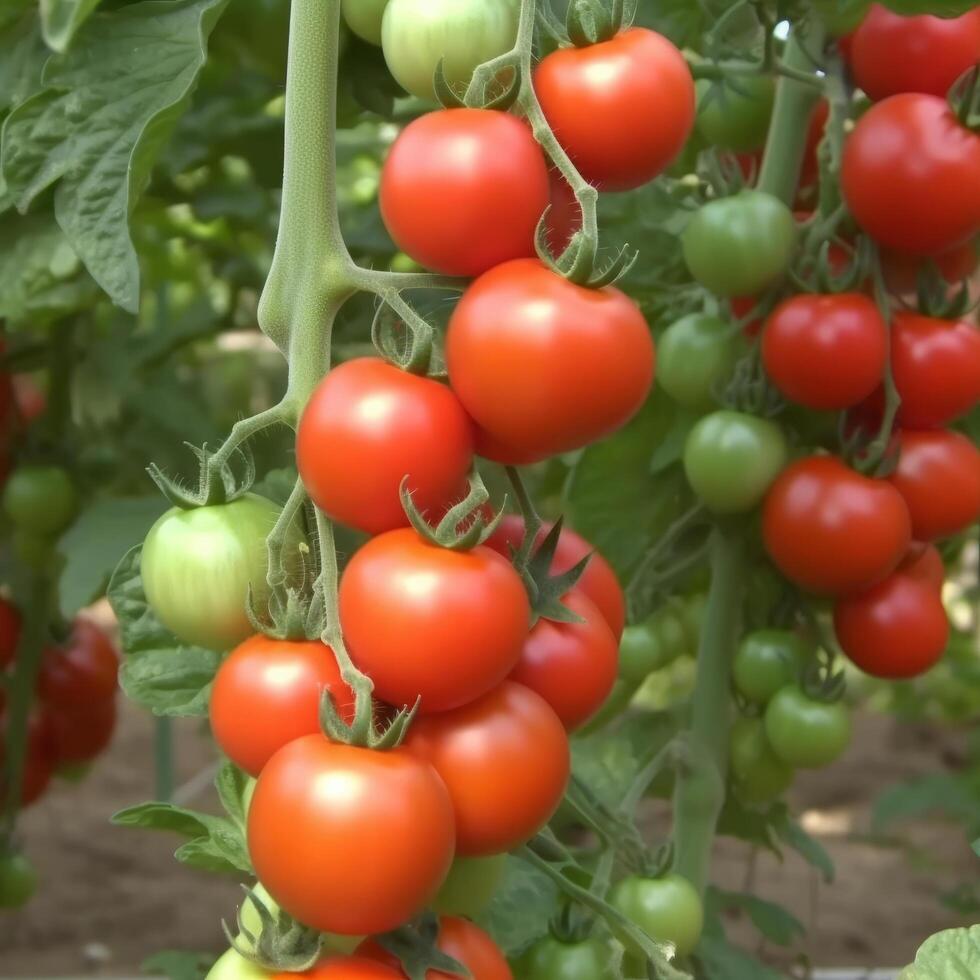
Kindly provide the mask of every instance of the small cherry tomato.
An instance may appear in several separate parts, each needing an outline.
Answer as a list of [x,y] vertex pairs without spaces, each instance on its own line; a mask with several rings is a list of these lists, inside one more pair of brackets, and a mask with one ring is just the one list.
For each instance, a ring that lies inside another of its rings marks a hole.
[[817,768],[825,766],[836,760],[846,749],[851,740],[851,725],[848,710],[842,703],[813,700],[796,685],[789,685],[778,692],[769,703],[764,718],[766,734],[776,756],[792,766],[800,768]]
[[738,718],[733,727],[730,738],[730,753],[731,771],[737,792],[743,801],[749,803],[767,803],[783,794],[793,782],[793,768],[777,756],[769,743],[762,718]]
[[811,652],[809,644],[798,634],[789,630],[764,629],[747,634],[742,640],[738,648],[733,665],[733,679],[736,690],[748,700],[760,704],[766,704],[779,690],[795,681]]
[[515,964],[517,980],[618,980],[611,961],[609,944],[601,939],[593,938],[567,942],[550,935],[537,941]]
[[[696,889],[684,877],[671,873],[659,878],[647,878],[634,875],[623,879],[614,887],[610,895],[610,903],[655,941],[673,943],[679,957],[688,956],[697,944],[703,927],[703,908]],[[642,952],[624,937],[627,949],[638,955]]]
[[46,651],[38,678],[38,691],[42,699],[50,705],[67,708],[84,707],[93,702],[111,700],[117,691],[118,656],[112,643],[103,631],[88,619],[79,616],[73,622],[70,636],[63,645]]
[[737,339],[732,336],[732,325],[715,316],[697,313],[686,316],[669,326],[659,339],[657,380],[670,397],[683,407],[698,411],[707,411],[718,406],[722,385],[730,376],[738,354],[739,347]]
[[117,715],[115,700],[111,698],[106,700],[94,701],[82,706],[60,707],[46,707],[44,711],[48,730],[49,749],[58,766],[90,762],[102,753],[110,744],[115,730]]
[[941,555],[935,545],[929,544],[925,545],[913,544],[908,553],[896,571],[903,575],[929,583],[936,590],[941,592],[946,581],[946,569]]
[[743,154],[752,153],[765,147],[775,94],[775,84],[773,78],[767,75],[740,76],[734,84],[714,83],[706,80],[698,82],[696,86],[698,99],[697,130],[702,139],[709,145]]

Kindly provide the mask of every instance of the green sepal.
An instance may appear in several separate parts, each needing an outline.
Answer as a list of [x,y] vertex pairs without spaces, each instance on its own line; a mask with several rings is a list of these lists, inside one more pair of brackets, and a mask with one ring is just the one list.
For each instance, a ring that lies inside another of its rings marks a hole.
[[473,977],[467,967],[439,949],[436,944],[439,931],[438,920],[433,912],[425,912],[414,922],[378,937],[376,941],[383,949],[395,956],[408,980],[426,980],[431,970],[462,978]]
[[382,299],[378,306],[372,323],[371,332],[372,343],[380,355],[389,363],[409,373],[424,376],[428,374],[434,359],[434,329],[426,320],[406,305],[402,314],[393,309],[391,305]]
[[239,479],[228,463],[224,463],[215,471],[211,464],[214,454],[209,451],[206,444],[201,447],[186,443],[199,460],[199,478],[197,490],[191,491],[165,475],[156,464],[151,464],[147,469],[148,474],[171,504],[182,509],[193,509],[198,507],[229,503],[243,496],[251,488],[256,476],[254,457],[247,446],[237,448],[236,452],[244,462],[244,473]]
[[416,506],[409,489],[407,476],[401,481],[400,494],[403,508],[412,526],[425,540],[434,545],[452,550],[468,551],[481,544],[493,534],[500,522],[507,502],[505,498],[499,510],[488,519],[486,511],[490,496],[478,469],[474,467],[468,479],[469,490],[465,498],[450,508],[434,528]]
[[[233,935],[227,923],[222,919],[222,928],[231,946],[245,959],[272,973],[287,972],[302,973],[312,968],[323,954],[324,938],[318,931],[302,924],[280,908],[273,913],[254,890],[243,885],[246,894],[242,905],[237,912],[238,935]],[[258,936],[253,935],[244,924],[243,910],[246,903],[251,903],[259,918],[261,928]]]

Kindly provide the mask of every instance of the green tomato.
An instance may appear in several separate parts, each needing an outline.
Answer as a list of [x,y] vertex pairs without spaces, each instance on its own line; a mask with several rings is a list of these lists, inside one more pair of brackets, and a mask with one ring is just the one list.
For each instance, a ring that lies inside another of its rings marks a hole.
[[[229,503],[186,510],[172,508],[153,525],[143,545],[141,571],[145,596],[158,619],[183,642],[223,651],[241,642],[255,631],[246,614],[246,601],[250,584],[256,609],[261,609],[268,596],[266,539],[279,516],[280,508],[268,499],[251,493]],[[301,534],[294,524],[284,550],[291,576],[297,580],[303,568],[300,553]]]
[[811,4],[825,28],[829,37],[841,37],[854,31],[860,24],[867,14],[871,6],[871,0],[811,0]]
[[612,969],[609,945],[596,937],[577,942],[565,942],[550,936],[536,942],[514,965],[515,980],[613,980],[616,975]]
[[788,448],[781,428],[771,421],[743,413],[721,410],[703,417],[688,434],[683,457],[684,467],[690,486],[710,510],[720,514],[744,513],[759,504],[787,462]]
[[765,729],[770,743],[777,756],[787,763],[798,768],[817,768],[831,764],[844,752],[851,740],[851,724],[848,709],[840,702],[830,703],[811,699],[795,684],[782,689],[770,701],[765,714]]
[[382,42],[382,20],[389,0],[342,0],[342,12],[345,21],[352,32],[373,45],[380,46]]
[[762,191],[744,190],[734,195],[706,203],[693,217],[682,234],[683,255],[691,275],[713,293],[725,297],[747,297],[756,295],[783,277],[790,264],[797,236],[797,228],[791,210],[779,199]]
[[23,854],[8,854],[0,858],[0,908],[10,909],[23,907],[35,893],[37,885],[37,875],[31,863]]
[[738,354],[738,340],[732,334],[732,327],[719,318],[704,314],[691,314],[675,322],[661,336],[658,345],[657,380],[673,400],[682,406],[697,411],[706,411],[718,406],[718,389],[729,377]]
[[267,980],[274,975],[248,960],[233,948],[229,948],[225,953],[220,956],[206,976],[205,980]]
[[436,911],[442,914],[476,918],[490,903],[504,876],[507,862],[507,854],[485,857],[456,857],[450,869],[449,873],[433,903]]
[[688,637],[683,618],[683,609],[664,606],[649,617],[645,623],[626,628],[620,643],[620,678],[638,685],[652,672],[664,668],[688,650]]
[[[239,945],[248,952],[255,952],[263,928],[262,919],[257,906],[251,897],[245,897],[239,909],[238,921],[241,930],[237,938]],[[352,936],[341,936],[333,934],[322,934],[323,941],[329,950],[346,954],[351,952],[362,942],[364,937]],[[275,919],[280,911],[280,906],[270,895],[263,885],[257,883],[251,888],[251,893]],[[246,933],[252,936],[250,941]]]
[[689,649],[696,653],[700,642],[700,638],[706,615],[708,599],[706,593],[698,592],[685,598],[682,616],[688,638]]
[[[655,941],[673,943],[679,956],[687,956],[695,949],[703,927],[703,909],[698,893],[691,883],[677,874],[671,873],[656,879],[632,875],[624,879],[613,888],[610,898],[611,904]],[[622,937],[627,950],[641,956],[643,952],[627,937]]]
[[793,779],[793,768],[776,755],[768,741],[762,718],[739,718],[735,723],[731,732],[730,749],[731,771],[739,796],[747,803],[765,803],[776,799],[789,788]]
[[765,145],[775,97],[775,83],[771,76],[764,75],[748,75],[737,78],[736,83],[701,81],[696,85],[698,102],[697,130],[707,144],[738,153],[749,153],[759,150]]
[[434,100],[433,78],[438,64],[441,60],[446,78],[451,85],[465,87],[479,65],[511,50],[516,40],[519,15],[519,3],[515,0],[390,0],[385,11],[382,26],[382,47],[387,64],[396,81],[410,93],[424,99]]
[[43,536],[57,535],[68,527],[74,518],[78,504],[76,492],[70,476],[63,468],[51,465],[26,465],[18,468],[9,478],[3,492],[2,504],[5,512],[17,529]]
[[794,631],[765,629],[756,631],[745,636],[739,646],[733,665],[733,675],[735,687],[747,700],[764,705],[781,689],[795,682],[811,651],[808,643]]

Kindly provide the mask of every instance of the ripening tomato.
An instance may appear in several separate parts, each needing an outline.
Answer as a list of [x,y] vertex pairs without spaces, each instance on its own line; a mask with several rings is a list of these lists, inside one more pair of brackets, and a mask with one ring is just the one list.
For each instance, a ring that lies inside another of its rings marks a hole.
[[373,534],[408,525],[399,490],[405,477],[415,505],[423,514],[443,511],[459,492],[472,464],[474,438],[471,423],[453,392],[435,380],[408,373],[378,358],[358,358],[332,369],[314,392],[302,416],[297,435],[297,465],[312,501],[333,519]]
[[[622,634],[626,613],[625,597],[615,571],[605,558],[588,542],[565,524],[560,534],[550,569],[551,575],[560,575],[568,571],[589,555],[589,561],[574,589],[586,595],[600,611],[617,639]],[[485,545],[509,558],[520,548],[525,531],[523,518],[517,515],[505,515]],[[539,546],[551,529],[552,524],[545,524],[538,533],[535,547]]]
[[22,618],[17,608],[8,599],[0,598],[0,671],[14,661],[22,627]]
[[618,655],[618,642],[599,610],[584,594],[576,590],[563,597],[562,601],[582,622],[562,623],[543,618],[538,621],[527,636],[519,661],[510,675],[511,679],[537,692],[554,710],[569,732],[579,728],[601,707],[610,693],[617,677]]
[[897,573],[918,580],[929,583],[937,592],[941,592],[945,583],[946,571],[942,557],[935,545],[929,544],[925,545],[913,544],[908,553],[897,569]]
[[276,751],[297,738],[319,732],[319,710],[323,693],[328,691],[341,718],[349,723],[353,720],[354,694],[343,681],[332,649],[319,641],[295,641],[277,640],[258,633],[235,648],[221,664],[214,679],[209,707],[212,732],[220,748],[230,760],[251,775],[257,776]]
[[570,770],[568,737],[557,715],[537,693],[508,680],[479,700],[454,711],[419,717],[410,728],[404,747],[432,764],[449,790],[456,818],[457,851],[464,856],[500,854],[530,839],[552,817],[564,793]]
[[270,759],[259,777],[248,813],[248,848],[257,876],[276,902],[303,924],[322,931],[352,936],[386,932],[406,922],[435,896],[452,863],[455,843],[452,803],[446,787],[429,764],[401,748],[383,752],[332,743],[321,735],[309,735],[289,743]]
[[446,356],[451,384],[464,407],[482,431],[478,439],[478,452],[499,462],[522,463],[579,448],[616,431],[641,408],[654,378],[655,351],[648,325],[634,302],[613,286],[597,290],[577,286],[548,269],[539,259],[508,262],[483,275],[467,289],[450,319],[446,340]]
[[974,236],[980,229],[980,137],[960,124],[947,102],[936,96],[910,93],[893,96],[875,105],[861,117],[845,143],[841,175],[843,195],[854,218],[869,235],[885,246],[921,256],[944,252]]
[[[468,970],[471,980],[512,980],[512,974],[504,956],[494,941],[485,931],[464,918],[444,916],[439,918],[439,929],[436,946],[442,952],[454,959]],[[399,977],[404,975],[398,959],[370,938],[357,948],[356,955],[379,962],[397,969]],[[451,980],[456,975],[437,970],[427,970],[425,976],[426,980]]]
[[645,28],[631,28],[604,42],[588,46],[562,48],[544,57],[534,72],[534,85],[541,107],[558,140],[585,179],[605,191],[623,191],[643,185],[664,171],[682,150],[695,122],[695,89],[691,73],[681,52],[663,36]]
[[980,61],[980,10],[975,9],[953,19],[929,15],[904,16],[876,3],[854,33],[848,57],[856,84],[872,99],[877,101],[899,93],[922,93],[945,97],[957,78]]
[[770,489],[763,510],[763,536],[769,556],[784,575],[799,586],[812,592],[836,595],[860,591],[885,578],[904,557],[911,539],[911,524],[908,509],[901,495],[889,482],[860,475],[835,457],[812,456],[801,459],[784,470]]
[[82,705],[53,707],[46,705],[44,709],[50,751],[59,767],[92,761],[110,745],[115,730],[117,715],[115,699],[111,698]]
[[470,551],[453,551],[427,543],[411,528],[392,531],[374,538],[357,551],[342,575],[339,593],[340,620],[353,661],[373,679],[378,697],[395,705],[413,705],[420,696],[422,712],[446,711],[471,702],[499,684],[516,665],[529,627],[530,611],[526,588],[511,563],[482,545]]
[[957,432],[946,430],[903,431],[898,434],[899,456],[897,468],[889,478],[907,504],[911,518],[913,538],[922,542],[955,534],[973,524],[980,516],[980,452],[969,438]]
[[380,189],[380,206],[385,225],[398,247],[422,265],[443,274],[474,277],[501,263],[535,254],[534,236],[538,222],[549,203],[549,178],[545,157],[525,122],[502,111],[460,108],[432,112],[415,119],[400,133],[383,166]]
[[872,394],[881,382],[888,360],[888,329],[874,301],[859,292],[828,295],[800,294],[787,299],[776,308],[767,321],[762,342],[762,358],[767,373],[776,387],[787,399],[815,410],[844,409],[855,405]]
[[971,410],[980,400],[980,329],[964,321],[952,321],[901,311],[894,316],[892,331],[892,364],[894,380],[902,401],[899,411],[899,421],[904,427],[919,429],[945,425]]
[[844,653],[864,672],[884,679],[902,679],[917,676],[928,670],[941,658],[949,638],[949,624],[940,595],[932,583],[901,574],[894,574],[864,593],[839,599],[834,608],[835,633]]
[[112,642],[101,629],[88,619],[79,616],[73,622],[70,636],[62,646],[46,651],[38,677],[38,693],[47,704],[70,708],[87,705],[93,702],[111,699],[117,690],[118,657]]

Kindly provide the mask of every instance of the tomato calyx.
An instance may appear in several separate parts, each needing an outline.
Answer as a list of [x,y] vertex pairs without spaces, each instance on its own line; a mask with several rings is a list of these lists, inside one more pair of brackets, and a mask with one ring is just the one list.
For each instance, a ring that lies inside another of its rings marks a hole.
[[974,132],[980,132],[980,66],[975,65],[960,77],[953,86],[949,93],[948,100],[954,113],[964,127]]
[[430,970],[461,978],[470,976],[466,966],[438,948],[439,922],[434,912],[426,911],[413,922],[380,936],[372,940],[397,959],[405,976],[410,980],[426,980]]
[[169,502],[174,506],[186,510],[233,502],[246,494],[254,483],[256,472],[254,458],[247,445],[237,447],[235,451],[242,459],[245,473],[239,478],[223,458],[216,466],[214,460],[219,458],[219,454],[211,453],[206,444],[200,447],[188,445],[199,461],[199,472],[198,489],[193,491],[183,486],[176,480],[169,477],[154,463],[147,468],[148,474]]
[[801,672],[798,684],[801,691],[812,701],[827,704],[833,704],[842,700],[846,690],[846,677],[842,671],[834,672],[831,663],[818,656],[809,662]]
[[[631,270],[639,258],[639,251],[624,243],[616,254],[604,263],[599,262],[599,245],[597,236],[587,233],[584,228],[576,231],[563,252],[557,257],[552,254],[549,242],[549,207],[545,211],[537,227],[535,238],[535,247],[539,258],[550,270],[577,285],[592,289],[601,289],[614,284]],[[581,198],[577,198],[583,214],[586,210]]]
[[573,0],[568,6],[565,25],[565,33],[570,44],[576,47],[587,47],[610,40],[628,26],[624,0],[614,0],[608,8],[597,0]]
[[515,566],[520,574],[527,590],[531,604],[531,627],[541,619],[564,623],[580,623],[585,621],[562,602],[563,598],[580,580],[592,556],[588,554],[567,571],[554,575],[550,572],[558,545],[564,520],[563,516],[555,523],[539,546],[522,560],[520,554],[521,548],[515,558]]
[[[271,972],[289,972],[302,973],[312,968],[320,958],[325,947],[322,934],[300,923],[282,909],[271,910],[260,896],[258,889],[251,889],[243,885],[246,896],[236,913],[238,936],[232,933],[226,921],[222,919],[222,927],[232,948],[247,960]],[[247,927],[246,903],[250,904],[259,920],[258,936]]]
[[955,290],[950,290],[950,284],[944,277],[935,259],[929,258],[922,263],[917,274],[916,285],[917,311],[923,315],[938,319],[955,320],[962,318],[980,302],[972,300],[969,280],[965,278]]
[[506,505],[506,498],[496,515],[489,506],[490,495],[478,470],[474,467],[468,479],[468,493],[464,498],[450,508],[434,527],[430,524],[414,503],[407,476],[403,479],[400,489],[400,496],[404,510],[412,526],[425,541],[442,548],[459,551],[467,551],[481,544],[493,534],[502,518]]
[[839,238],[825,239],[819,244],[815,253],[805,248],[795,268],[790,270],[790,278],[801,292],[829,295],[859,291],[868,279],[873,262],[874,250],[871,240],[864,236],[859,236],[856,247]]

